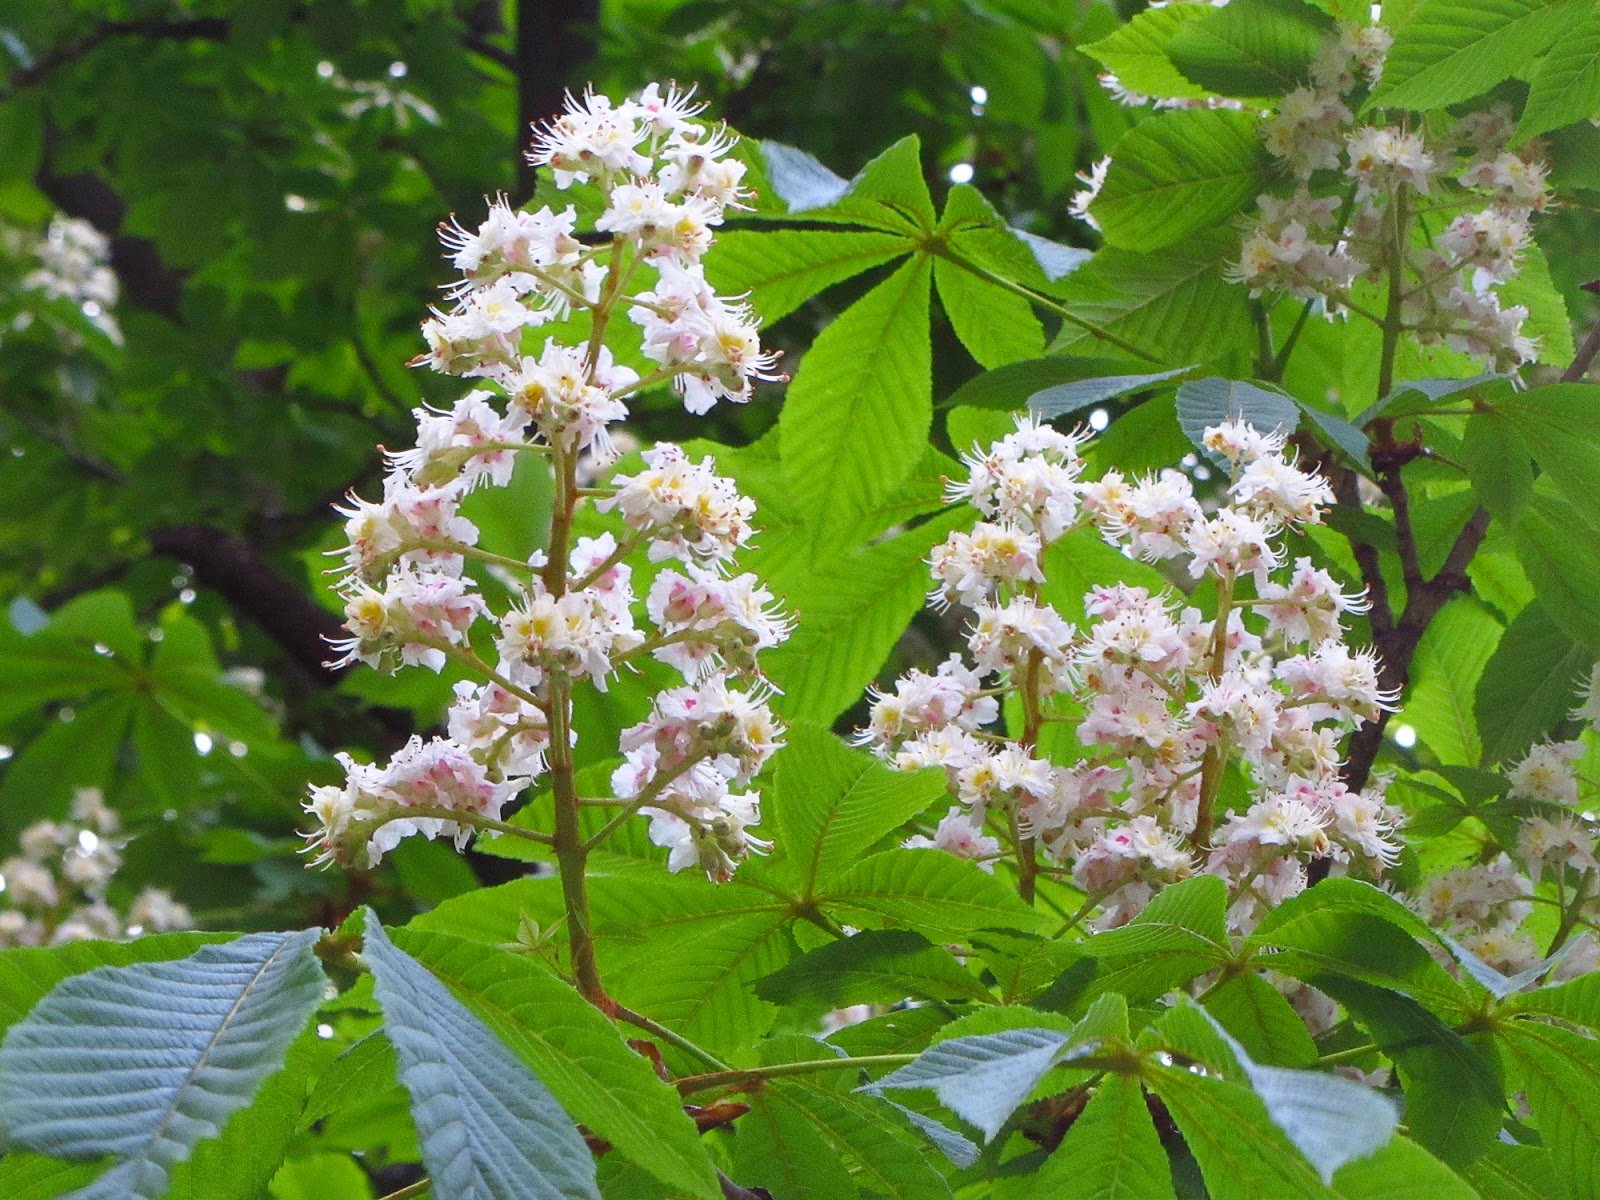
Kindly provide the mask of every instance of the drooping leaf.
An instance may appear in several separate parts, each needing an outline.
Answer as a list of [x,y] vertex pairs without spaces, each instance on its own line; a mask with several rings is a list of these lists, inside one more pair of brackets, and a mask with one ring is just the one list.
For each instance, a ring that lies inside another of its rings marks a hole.
[[1400,719],[1414,727],[1420,739],[1444,764],[1476,765],[1482,754],[1475,708],[1476,691],[1502,628],[1484,605],[1470,597],[1458,597],[1436,615],[1419,644],[1411,671],[1412,681]]
[[434,975],[533,1071],[567,1112],[623,1154],[685,1196],[716,1197],[719,1193],[710,1161],[675,1092],[657,1077],[648,1062],[629,1048],[613,1024],[569,986],[529,956],[483,946],[443,934],[397,930],[393,940]]
[[436,1200],[599,1200],[593,1161],[575,1125],[532,1071],[418,962],[393,945],[370,909],[366,919],[365,952],[385,1019],[384,1028],[398,1055],[401,1079],[411,1096],[424,1159]]
[[1292,433],[1299,425],[1299,409],[1293,400],[1282,393],[1245,382],[1214,378],[1187,381],[1177,391],[1177,413],[1180,426],[1195,446],[1204,450],[1204,431],[1228,420],[1242,420],[1262,432]]
[[1020,1029],[997,1034],[952,1038],[930,1048],[912,1062],[875,1082],[879,1089],[932,1088],[940,1102],[984,1133],[986,1141],[992,1141],[1013,1111],[1027,1098],[1043,1077],[1059,1061],[1072,1036],[1048,1029]]
[[1595,1101],[1600,1092],[1600,1042],[1554,1026],[1518,1022],[1503,1031],[1500,1040],[1509,1058],[1516,1063],[1543,1141],[1553,1154],[1558,1178],[1571,1200],[1600,1194],[1600,1110]]
[[1097,329],[1137,348],[1158,365],[1173,366],[1194,362],[1198,349],[1210,363],[1225,360],[1248,345],[1252,335],[1246,291],[1223,279],[1222,268],[1238,254],[1238,236],[1226,228],[1204,230],[1155,254],[1136,253],[1108,246],[1066,280],[1060,291],[1068,312],[1094,328],[1086,328],[1067,320],[1051,349],[1056,352],[1090,355],[1126,354],[1118,344],[1097,336]]
[[1028,397],[1028,408],[1039,416],[1047,418],[1072,414],[1112,398],[1152,387],[1184,374],[1193,368],[1184,367],[1173,370],[1148,374],[1122,375],[1075,380],[1045,388]]
[[204,946],[187,959],[98,968],[60,983],[25,1019],[11,1027],[0,1050],[0,1121],[10,1145],[70,1159],[115,1156],[119,1163],[79,1194],[82,1200],[155,1200],[165,1194],[172,1172],[204,1140],[220,1133],[233,1113],[249,1104],[261,1082],[280,1068],[283,1055],[321,999],[324,977],[312,949],[320,929],[293,934],[252,934],[222,945]]
[[763,655],[762,667],[785,691],[774,700],[774,708],[788,719],[829,723],[860,697],[863,687],[874,678],[915,613],[922,608],[930,585],[926,560],[933,546],[974,517],[970,510],[954,509],[882,542],[833,557],[824,573],[812,575],[808,583],[779,589],[787,609],[798,618],[797,630],[786,642]]
[[1258,194],[1266,178],[1268,159],[1253,118],[1237,112],[1197,109],[1166,113],[1140,122],[1117,142],[1104,183],[1091,208],[1109,245],[1137,251],[1150,251],[1178,242],[1233,215],[1243,203]]
[[1484,764],[1517,759],[1562,720],[1572,706],[1573,690],[1595,660],[1593,651],[1572,638],[1557,625],[1542,602],[1535,600],[1523,608],[1506,628],[1484,666],[1476,688],[1475,707],[1477,725],[1483,736],[1482,756]]

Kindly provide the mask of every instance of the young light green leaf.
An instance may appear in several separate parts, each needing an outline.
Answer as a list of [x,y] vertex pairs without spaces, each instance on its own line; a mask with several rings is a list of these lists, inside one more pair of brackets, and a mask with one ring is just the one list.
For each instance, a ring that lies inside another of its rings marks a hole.
[[942,306],[961,342],[982,367],[991,368],[1030,358],[1040,353],[1044,342],[1043,330],[1028,300],[1012,291],[982,278],[961,266],[942,257],[934,259],[934,278]]
[[1411,672],[1412,681],[1400,719],[1414,728],[1422,741],[1444,764],[1475,765],[1481,757],[1481,745],[1473,701],[1482,675],[1502,628],[1486,606],[1470,596],[1460,596],[1445,606],[1429,625],[1417,649]]
[[1181,241],[1230,217],[1260,190],[1267,177],[1269,161],[1252,117],[1237,112],[1198,109],[1165,113],[1140,122],[1116,143],[1105,183],[1090,208],[1110,246],[1147,252]]
[[1419,0],[1395,29],[1395,41],[1385,60],[1382,78],[1368,106],[1435,109],[1477,96],[1517,72],[1582,12],[1583,6],[1573,0]]
[[1037,1174],[1032,1195],[1041,1200],[1166,1200],[1174,1196],[1169,1164],[1137,1078],[1108,1073],[1094,1091],[1084,1109]]
[[538,1078],[425,968],[390,942],[375,914],[367,910],[364,955],[372,971],[387,1034],[399,1057],[401,1079],[410,1093],[425,1163],[436,1200],[599,1200],[593,1160],[577,1128]]
[[1172,370],[1148,374],[1107,376],[1076,380],[1055,385],[1034,393],[1028,399],[1028,408],[1039,416],[1047,418],[1071,414],[1115,397],[1150,388],[1181,376],[1194,368],[1182,367]]
[[119,1163],[77,1194],[79,1200],[155,1200],[165,1194],[173,1170],[204,1140],[219,1135],[233,1113],[249,1104],[261,1083],[281,1066],[283,1055],[323,996],[324,976],[312,950],[320,929],[291,934],[251,934],[226,944],[203,947],[185,960],[98,968],[60,983],[24,1020],[11,1027],[0,1050],[0,1122],[9,1145],[71,1159],[115,1156]]
[[1204,430],[1230,420],[1242,420],[1262,432],[1292,433],[1299,425],[1299,408],[1293,400],[1282,393],[1245,382],[1214,378],[1186,381],[1177,391],[1177,412],[1179,424],[1194,445],[1204,451]]
[[1517,555],[1552,619],[1562,631],[1593,653],[1600,653],[1600,592],[1590,582],[1600,576],[1600,530],[1589,523],[1583,511],[1565,500],[1537,493],[1520,512],[1513,531]]
[[1056,1065],[1071,1035],[1048,1029],[1022,1029],[997,1034],[952,1038],[933,1046],[913,1061],[870,1085],[878,1089],[932,1088],[940,1102],[984,1133],[986,1141],[992,1141],[1016,1107],[1024,1101],[1047,1072]]
[[783,644],[763,654],[763,669],[784,689],[772,706],[787,719],[829,723],[859,698],[864,687],[874,679],[915,613],[923,607],[929,583],[926,559],[933,546],[974,517],[970,510],[953,509],[879,543],[826,557],[807,582],[785,588],[788,607],[800,619],[795,633]]
[[779,420],[783,467],[790,484],[812,500],[815,517],[826,534],[883,499],[907,475],[919,457],[931,423],[931,366],[928,315],[931,269],[921,256],[900,268],[832,322],[810,347],[789,389]]

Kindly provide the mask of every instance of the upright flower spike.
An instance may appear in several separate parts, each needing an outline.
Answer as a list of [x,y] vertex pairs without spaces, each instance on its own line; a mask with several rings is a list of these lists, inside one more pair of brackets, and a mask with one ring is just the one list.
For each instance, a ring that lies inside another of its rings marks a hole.
[[[754,505],[706,459],[694,463],[672,444],[643,450],[644,469],[596,489],[597,476],[616,459],[629,396],[653,385],[674,385],[691,413],[750,399],[755,381],[779,378],[748,307],[711,289],[700,264],[727,212],[746,201],[732,133],[698,119],[702,106],[677,87],[655,85],[620,103],[587,91],[534,137],[531,161],[552,170],[559,188],[590,191],[593,231],[579,229],[576,204],[523,213],[498,196],[476,229],[453,218],[439,228],[446,257],[459,274],[422,328],[427,349],[413,364],[481,384],[445,410],[418,409],[416,446],[390,453],[382,500],[346,506],[343,592],[350,637],[336,645],[346,661],[441,668],[452,659],[477,678],[457,684],[444,738],[413,740],[386,764],[361,764],[341,755],[344,782],[314,789],[308,808],[320,826],[310,837],[319,859],[371,868],[405,836],[449,837],[459,846],[483,828],[552,842],[566,883],[575,976],[592,998],[601,995],[582,916],[584,861],[593,844],[578,836],[573,760],[575,688],[601,689],[647,655],[681,670],[688,685],[658,695],[650,719],[622,732],[613,799],[622,816],[639,812],[674,872],[694,865],[725,881],[743,858],[770,845],[749,830],[760,822],[759,793],[749,786],[782,739],[757,656],[786,638],[791,627],[757,577],[736,572],[737,553],[751,536]],[[460,506],[475,488],[507,486],[520,455],[548,458],[556,483],[550,546],[523,562],[487,551]],[[553,796],[555,833],[503,822],[505,805],[544,780]],[[644,376],[614,356],[605,336],[624,314],[638,329],[637,348],[655,369]],[[480,560],[513,589],[509,604],[492,610],[466,569]],[[635,595],[629,556],[684,564],[658,574],[647,596]],[[612,530],[579,536],[573,524],[595,492],[593,510],[615,522]]]
[[[1165,885],[1200,871],[1222,875],[1234,889],[1233,922],[1242,929],[1305,886],[1309,861],[1329,858],[1341,869],[1374,874],[1396,862],[1398,814],[1376,793],[1352,794],[1339,779],[1339,737],[1396,701],[1378,685],[1375,659],[1344,645],[1340,619],[1363,604],[1305,558],[1286,568],[1282,540],[1288,529],[1316,522],[1332,497],[1324,481],[1289,458],[1283,438],[1234,420],[1205,431],[1205,443],[1234,465],[1224,504],[1205,511],[1180,473],[1085,480],[1077,438],[1020,418],[1016,432],[965,456],[969,477],[947,485],[950,501],[971,503],[988,521],[951,536],[930,554],[934,605],[969,608],[971,667],[957,654],[931,674],[913,670],[889,692],[876,692],[861,742],[901,769],[941,766],[957,803],[932,833],[907,842],[979,859],[985,866],[1014,855],[1024,895],[1041,857],[1072,875],[1108,927],[1130,919]],[[1219,605],[1209,615],[1166,596],[1120,584],[1092,589],[1084,598],[1085,623],[1074,630],[1043,597],[1045,550],[1076,529],[1091,529],[1130,556],[1169,562],[1215,584]],[[1068,723],[1086,756],[1079,762],[1053,762],[1041,754],[1039,732],[1044,719]],[[1252,800],[1225,809],[1218,784],[1230,762],[1254,782]],[[994,730],[1007,694],[1019,699],[1022,729]]]

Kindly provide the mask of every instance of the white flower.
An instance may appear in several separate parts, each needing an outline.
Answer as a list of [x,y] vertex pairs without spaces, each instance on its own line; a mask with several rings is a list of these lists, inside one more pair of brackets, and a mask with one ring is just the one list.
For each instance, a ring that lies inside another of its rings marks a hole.
[[754,502],[739,494],[732,480],[716,475],[711,457],[695,464],[675,445],[663,443],[642,454],[648,468],[635,475],[615,477],[616,494],[596,502],[601,511],[617,509],[630,529],[650,537],[649,557],[655,562],[674,557],[687,561],[719,562],[728,560],[750,537]]
[[1512,795],[1526,799],[1575,806],[1578,799],[1578,778],[1574,764],[1584,753],[1583,743],[1575,741],[1556,743],[1547,742],[1533,747],[1524,758],[1505,774]]

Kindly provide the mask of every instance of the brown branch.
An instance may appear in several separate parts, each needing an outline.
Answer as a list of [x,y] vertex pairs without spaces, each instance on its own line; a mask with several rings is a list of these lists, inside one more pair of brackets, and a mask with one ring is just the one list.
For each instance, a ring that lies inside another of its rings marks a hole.
[[318,604],[247,541],[231,531],[199,524],[180,524],[156,528],[148,534],[152,552],[190,566],[196,581],[220,594],[236,612],[261,628],[297,663],[321,683],[333,683],[345,670],[328,664],[334,658],[328,642],[346,635],[340,616]]

